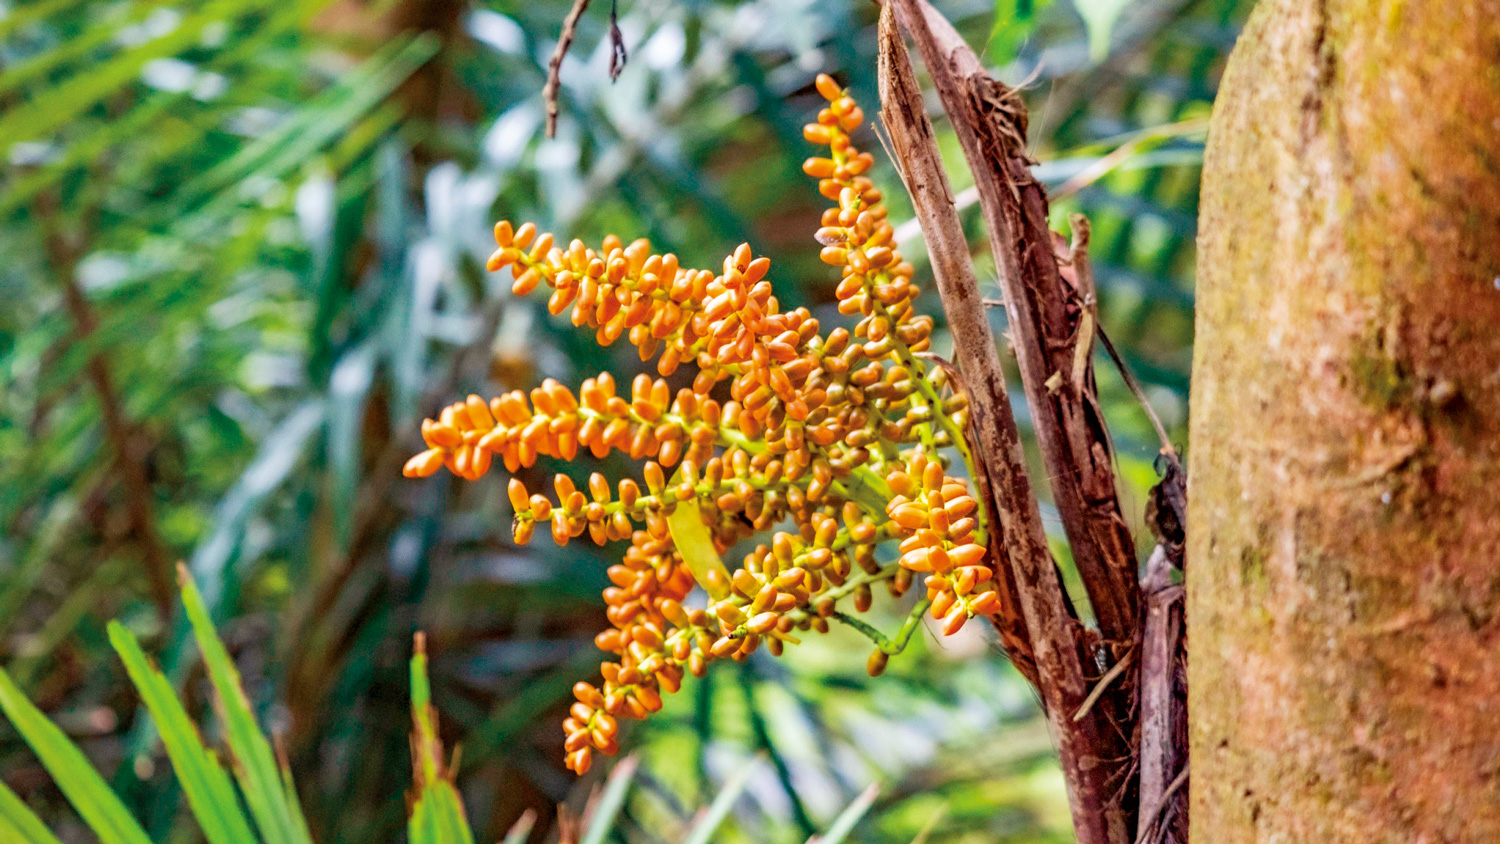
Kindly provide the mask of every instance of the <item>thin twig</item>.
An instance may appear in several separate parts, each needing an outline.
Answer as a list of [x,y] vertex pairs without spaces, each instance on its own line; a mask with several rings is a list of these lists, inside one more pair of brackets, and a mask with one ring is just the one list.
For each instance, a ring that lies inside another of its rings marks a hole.
[[1176,793],[1187,781],[1190,769],[1190,763],[1184,763],[1183,767],[1163,794],[1161,802],[1151,816],[1149,823],[1143,827],[1141,833],[1136,839],[1135,844],[1143,844],[1148,838],[1154,825],[1158,821],[1164,810],[1170,803],[1171,799]]
[[1158,436],[1161,447],[1161,453],[1180,471],[1182,467],[1177,453],[1162,422],[1145,395],[1144,391],[1127,364],[1110,339],[1101,324],[1096,326],[1097,337],[1116,366],[1124,382],[1144,411]]
[[[882,13],[880,35],[882,115],[931,256],[934,279],[953,335],[957,362],[967,384],[974,431],[982,453],[979,477],[989,476],[989,496],[999,529],[1001,564],[996,571],[1010,574],[1026,636],[1037,661],[1040,692],[1055,734],[1078,840],[1084,844],[1114,844],[1111,828],[1123,830],[1118,806],[1109,796],[1106,784],[1110,766],[1097,763],[1119,755],[1099,710],[1074,723],[1069,717],[1088,695],[1079,628],[1067,613],[1066,595],[1047,546],[1036,497],[1032,489],[995,342],[988,325],[968,249],[948,181],[907,52],[894,23],[893,12],[913,38],[968,153],[980,117],[973,113],[966,86],[982,68],[945,19],[918,0],[893,0]],[[996,188],[992,164],[969,159],[982,196]],[[1013,260],[1010,243],[1001,244],[997,261]],[[950,41],[942,44],[934,31],[940,29]],[[1051,256],[1049,240],[1031,246],[1043,246]]]
[[1133,660],[1135,651],[1131,650],[1104,674],[1095,685],[1092,691],[1072,717],[1072,721],[1078,722],[1088,715],[1092,708],[1114,680],[1121,676]]
[[581,17],[588,8],[589,0],[576,0],[565,19],[559,40],[549,61],[547,80],[542,91],[546,109],[546,134],[549,139],[555,137],[557,121],[559,112],[558,97],[561,82],[560,77],[561,65],[576,36],[577,25]]
[[[169,553],[157,531],[151,485],[143,457],[138,450],[134,426],[124,410],[107,360],[101,352],[94,352],[87,361],[88,377],[100,402],[106,437],[115,455],[116,463],[124,489],[131,530],[139,546],[157,613],[164,623],[170,620],[175,602],[175,591],[170,571]],[[77,281],[76,269],[80,252],[57,227],[55,197],[47,192],[38,199],[44,225],[47,256],[61,287],[64,301],[79,341],[85,342],[97,329],[98,319]]]

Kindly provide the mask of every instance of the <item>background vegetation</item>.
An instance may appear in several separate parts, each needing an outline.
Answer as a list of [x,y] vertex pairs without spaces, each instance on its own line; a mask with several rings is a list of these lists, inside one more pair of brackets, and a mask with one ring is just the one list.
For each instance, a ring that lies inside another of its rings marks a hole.
[[[479,840],[495,841],[530,807],[542,841],[561,802],[578,812],[601,774],[577,782],[562,769],[560,720],[573,681],[594,675],[608,549],[510,546],[502,482],[404,481],[398,468],[418,446],[417,421],[454,396],[639,369],[631,353],[611,356],[481,269],[495,218],[528,219],[563,236],[638,235],[709,267],[742,240],[773,259],[772,280],[784,301],[829,311],[836,275],[818,263],[812,238],[821,201],[798,166],[809,153],[799,127],[816,109],[815,72],[835,73],[874,111],[874,4],[836,0],[626,0],[616,10],[631,62],[609,82],[606,4],[590,9],[564,73],[558,138],[543,139],[540,87],[566,3],[495,0],[14,0],[0,8],[0,397],[0,659],[20,687],[82,747],[155,841],[200,841],[149,717],[110,648],[109,620],[118,619],[158,658],[195,719],[212,722],[209,684],[174,596],[174,563],[185,561],[243,677],[252,707],[290,760],[313,839],[330,844],[400,840],[411,773],[409,664],[413,631],[425,630],[444,742],[463,745],[457,783]],[[800,842],[874,782],[880,791],[851,841],[1067,841],[1066,802],[1034,700],[985,630],[940,643],[926,636],[873,683],[847,630],[802,645],[787,659],[720,665],[625,739],[641,762],[611,835],[625,842],[680,841],[694,812],[743,773],[721,841]],[[1009,82],[1025,84],[1039,173],[1053,188],[1058,226],[1076,209],[1091,216],[1104,321],[1179,443],[1184,443],[1198,165],[1209,102],[1248,3],[1241,0],[958,0],[938,4]],[[90,839],[11,724],[0,724],[0,776],[67,842]],[[1142,505],[1156,440],[1128,393],[1101,368],[1123,478]],[[883,161],[876,177],[896,197],[900,187]],[[562,467],[539,465],[530,484]]]

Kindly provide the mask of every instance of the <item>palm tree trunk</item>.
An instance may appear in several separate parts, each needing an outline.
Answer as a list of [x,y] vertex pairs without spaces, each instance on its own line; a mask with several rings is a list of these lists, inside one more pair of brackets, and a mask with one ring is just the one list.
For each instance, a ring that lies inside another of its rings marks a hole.
[[1192,413],[1188,570],[1193,842],[1500,842],[1500,3],[1495,0],[1266,0],[1254,15],[1229,64],[1215,109],[1204,175]]

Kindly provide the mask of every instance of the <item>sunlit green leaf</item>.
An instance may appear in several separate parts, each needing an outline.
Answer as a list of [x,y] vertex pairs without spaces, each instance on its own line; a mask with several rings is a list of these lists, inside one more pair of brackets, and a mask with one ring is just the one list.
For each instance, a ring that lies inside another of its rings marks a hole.
[[1124,10],[1133,0],[1074,0],[1075,5],[1087,28],[1090,54],[1091,59],[1095,62],[1101,61],[1108,55],[1114,26]]
[[879,788],[872,784],[843,810],[824,834],[815,837],[816,844],[841,844],[869,811],[879,793]]
[[436,711],[431,703],[431,692],[427,669],[427,658],[422,638],[419,634],[410,664],[411,701],[413,724],[412,740],[414,783],[414,795],[408,825],[408,836],[411,844],[473,844],[474,838],[463,809],[460,796],[453,783],[450,763],[444,758],[442,745],[437,733]]
[[268,741],[257,725],[244,692],[239,673],[216,631],[198,590],[184,570],[181,577],[183,602],[215,691],[215,699],[234,761],[235,774],[265,844],[310,844],[311,837],[304,823],[300,823],[300,813],[292,808],[296,800],[290,781],[283,777]]
[[759,756],[738,769],[719,791],[707,809],[692,826],[682,844],[710,844],[716,831],[726,818],[745,789],[760,760]]
[[58,840],[45,826],[35,814],[4,782],[0,782],[0,840],[17,844],[61,844]]
[[0,669],[0,707],[14,728],[30,746],[71,804],[103,844],[150,844],[148,836],[78,747],[37,709],[4,671]]
[[242,812],[232,782],[216,756],[204,746],[196,726],[180,703],[170,682],[151,664],[133,635],[117,622],[111,622],[108,629],[110,639],[155,721],[186,798],[210,844],[254,844],[257,840]]
[[614,767],[606,783],[604,791],[595,807],[592,815],[588,820],[588,825],[581,840],[581,844],[604,844],[613,830],[616,820],[624,806],[625,800],[635,776],[638,766],[638,759],[632,755],[620,760]]

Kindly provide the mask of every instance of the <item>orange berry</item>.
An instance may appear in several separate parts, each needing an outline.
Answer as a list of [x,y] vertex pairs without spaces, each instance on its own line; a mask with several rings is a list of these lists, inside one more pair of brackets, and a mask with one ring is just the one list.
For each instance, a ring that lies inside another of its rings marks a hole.
[[964,567],[976,565],[986,557],[986,548],[976,544],[968,544],[959,546],[948,551],[948,556],[954,565]]
[[916,530],[927,526],[928,521],[927,516],[922,509],[912,504],[903,504],[893,508],[889,514],[892,520],[902,527],[911,530]]
[[994,592],[985,592],[974,598],[970,604],[970,611],[977,615],[992,615],[999,611],[1000,603],[998,594]]
[[945,619],[941,625],[941,629],[944,636],[950,636],[955,634],[962,628],[969,618],[968,613],[961,609],[956,607]]
[[818,124],[809,124],[804,127],[804,136],[806,140],[813,143],[827,145],[831,140],[833,136],[829,127]]
[[836,100],[843,96],[843,91],[832,77],[826,74],[819,74],[815,80],[815,86],[820,95],[831,102]]
[[541,273],[534,267],[526,270],[516,278],[512,285],[512,293],[517,296],[525,296],[532,292],[538,285],[542,279]]
[[438,448],[432,448],[418,454],[407,461],[403,468],[403,475],[410,478],[420,478],[427,477],[435,473],[443,464],[445,454],[443,450]]

